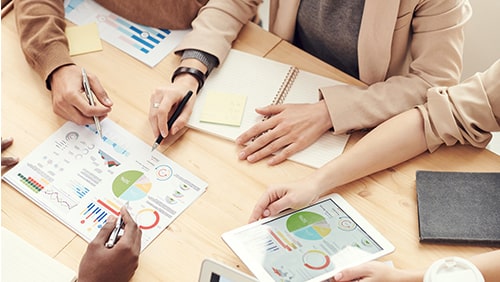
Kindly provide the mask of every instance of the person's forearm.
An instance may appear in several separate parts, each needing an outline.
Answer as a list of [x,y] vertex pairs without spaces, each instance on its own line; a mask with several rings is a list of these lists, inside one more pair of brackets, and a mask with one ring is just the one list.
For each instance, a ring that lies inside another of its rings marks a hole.
[[469,259],[481,272],[486,282],[491,281],[498,281],[500,274],[500,250],[496,250],[494,251],[488,252],[477,255],[470,258]]
[[350,149],[337,158],[331,161],[326,165],[314,172],[311,176],[314,182],[318,184],[320,193],[323,194],[332,188],[342,185],[400,163],[416,156],[426,151],[427,148],[424,134],[423,121],[420,113],[417,109],[413,109],[396,116],[383,123],[374,129],[361,139]]

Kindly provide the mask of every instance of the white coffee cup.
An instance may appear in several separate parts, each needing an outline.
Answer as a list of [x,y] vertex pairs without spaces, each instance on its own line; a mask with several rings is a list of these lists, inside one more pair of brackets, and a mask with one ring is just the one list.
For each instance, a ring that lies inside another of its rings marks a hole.
[[467,260],[459,257],[448,257],[439,260],[433,263],[426,272],[424,278],[424,282],[484,282],[484,279],[481,273],[474,264]]

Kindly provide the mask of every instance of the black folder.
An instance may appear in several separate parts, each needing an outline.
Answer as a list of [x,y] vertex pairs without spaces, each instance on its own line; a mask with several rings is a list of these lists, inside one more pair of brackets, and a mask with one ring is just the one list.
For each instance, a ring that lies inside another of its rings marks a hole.
[[500,172],[450,172],[428,171],[416,171],[416,184],[420,242],[449,243],[459,243],[485,245],[500,245]]

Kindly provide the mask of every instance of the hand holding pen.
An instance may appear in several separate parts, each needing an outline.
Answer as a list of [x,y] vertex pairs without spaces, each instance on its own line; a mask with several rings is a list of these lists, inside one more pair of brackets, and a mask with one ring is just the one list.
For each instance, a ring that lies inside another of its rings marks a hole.
[[[170,130],[172,126],[177,119],[179,117],[187,103],[191,97],[193,93],[190,89],[187,93],[183,98],[172,115],[168,120],[167,122],[167,126],[168,130]],[[163,134],[159,134],[152,147],[152,151],[153,151],[157,148],[164,138]],[[156,103],[155,105],[154,103],[153,107],[157,107]]]
[[68,65],[57,68],[51,75],[48,80],[51,88],[51,94],[53,110],[57,115],[65,119],[73,122],[79,125],[94,124],[93,116],[97,116],[101,119],[107,116],[110,111],[113,104],[97,77],[86,70],[88,81],[91,89],[95,96],[95,106],[90,106],[89,101],[84,92],[82,71],[81,67],[76,65]]
[[[116,220],[115,225],[115,226],[110,235],[107,242],[106,241],[105,245],[107,248],[112,248],[123,234],[124,223],[122,214],[121,212]],[[123,205],[122,209],[124,208],[127,212],[128,214],[128,201]]]
[[109,238],[117,224],[118,218],[116,220],[110,219],[101,229],[93,241],[89,244],[85,253],[80,263],[78,274],[78,281],[129,281],[133,275],[138,266],[138,262],[141,246],[141,239],[142,233],[128,212],[124,205],[119,212],[122,220],[123,235],[116,241],[112,248],[109,248],[104,245],[109,241]]
[[115,226],[112,231],[112,232],[109,237],[107,243],[106,241],[105,245],[107,248],[111,248],[115,245],[119,238],[120,237],[123,235],[123,226],[124,224],[123,219],[121,214],[120,214],[116,221]]

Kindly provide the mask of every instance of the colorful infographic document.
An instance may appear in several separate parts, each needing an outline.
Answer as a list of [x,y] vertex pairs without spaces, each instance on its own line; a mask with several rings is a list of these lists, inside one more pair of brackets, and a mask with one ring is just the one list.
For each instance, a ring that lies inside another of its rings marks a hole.
[[118,216],[121,207],[127,203],[129,211],[142,231],[142,251],[155,238],[206,190],[207,183],[156,150],[151,153],[151,147],[107,118],[102,121],[103,135],[101,140],[94,125],[80,126],[70,122],[65,124],[19,163],[3,176],[4,180],[58,219],[86,240],[91,242],[110,215]]
[[[96,22],[98,26],[101,38],[116,47],[151,67],[155,66],[158,63],[177,45],[189,30],[178,30],[158,29],[137,24],[119,16],[111,12],[95,2],[91,0],[64,0],[66,18],[77,25],[82,25]],[[145,1],[144,5],[148,5]]]

